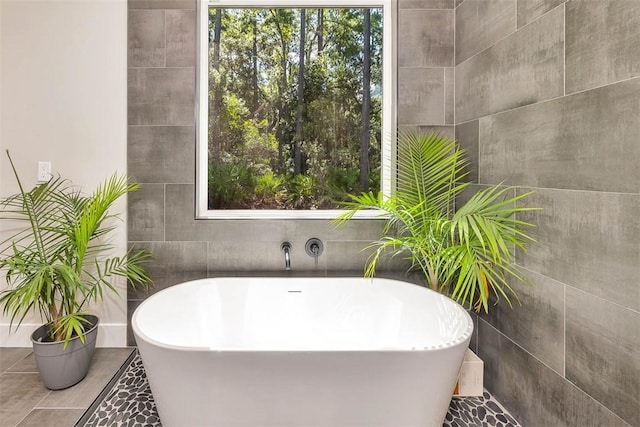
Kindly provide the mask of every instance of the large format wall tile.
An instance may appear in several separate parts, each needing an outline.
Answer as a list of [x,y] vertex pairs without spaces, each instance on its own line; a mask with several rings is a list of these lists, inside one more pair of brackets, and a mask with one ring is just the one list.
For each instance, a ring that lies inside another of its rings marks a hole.
[[497,305],[490,307],[488,316],[484,313],[481,317],[539,360],[560,374],[564,376],[565,347],[564,349],[565,285],[561,283],[531,271],[524,269],[523,274],[531,281],[527,285],[511,279],[510,283],[519,298],[509,295],[512,302],[512,307],[502,298],[498,301]]
[[193,183],[195,178],[195,126],[128,126],[128,174],[135,182],[150,183]]
[[444,125],[445,121],[444,106],[444,68],[399,68],[398,73],[398,125],[420,125],[427,124]]
[[276,240],[279,236],[283,236],[283,227],[278,221],[264,220],[251,220],[247,221],[237,220],[220,220],[212,221],[195,219],[195,203],[194,199],[195,191],[194,185],[168,184],[166,190],[166,241],[198,241],[235,240]]
[[131,324],[131,319],[134,312],[137,308],[143,301],[142,299],[134,299],[128,298],[127,303],[127,346],[136,346],[136,343]]
[[640,75],[640,1],[626,0],[613,0],[596,2],[589,0],[573,0],[566,3],[566,94],[626,79]]
[[479,151],[479,133],[479,123],[477,119],[472,121],[455,126],[455,138],[458,142],[459,146],[465,151],[465,155],[469,162],[467,170],[469,172],[465,180],[478,183]]
[[131,9],[196,9],[196,0],[128,0],[128,8]]
[[528,246],[527,253],[517,253],[518,262],[529,269],[635,310],[640,310],[640,245],[640,222],[637,215],[640,210],[640,195],[613,193],[540,189],[522,201],[526,205],[543,209],[522,214],[519,218],[534,223],[536,227],[529,231],[537,242]]
[[[283,275],[288,274],[285,269],[285,261],[284,254],[281,248],[282,240],[276,238],[271,241],[234,241],[230,240],[224,241],[217,240],[209,243],[208,269],[213,276],[218,271],[231,271],[236,272],[240,275],[252,272],[265,271],[272,271]],[[287,239],[291,244],[290,263],[291,271],[296,272],[304,271],[312,275],[325,275],[327,267],[327,248],[318,258],[317,265],[314,259],[305,253],[305,242],[300,239]]]
[[194,121],[195,74],[194,67],[188,68],[136,68],[128,70],[128,111],[129,125],[193,125]]
[[517,0],[517,23],[519,28],[534,20],[568,0]]
[[[343,271],[355,271],[359,275],[363,275],[370,256],[375,250],[367,247],[374,239],[369,240],[337,241],[330,241],[326,242],[327,252],[327,266],[332,272]],[[396,272],[406,272],[410,266],[408,261],[400,257],[382,257],[376,265],[376,276],[385,272],[395,271]]]
[[130,246],[136,249],[147,249],[153,254],[153,261],[146,266],[153,281],[153,285],[146,292],[140,287],[133,289],[130,285],[127,290],[129,299],[142,299],[175,284],[208,276],[207,275],[207,242],[190,241],[186,242],[169,242],[161,241],[157,242],[130,242]]
[[143,184],[139,190],[128,195],[128,214],[127,218],[128,240],[133,241],[158,241],[164,239],[165,203],[164,184]]
[[[333,240],[347,241],[368,239],[373,240],[379,237],[382,224],[380,220],[362,220],[350,221],[343,229],[330,224],[328,220],[308,220],[300,221],[278,220],[195,220],[193,214],[193,185],[167,185],[166,197],[167,211],[166,241],[173,241],[205,240],[211,242],[209,248],[209,271],[253,270],[280,271],[284,263],[280,245],[284,241],[290,241],[293,247],[292,258],[292,268],[297,271],[313,271],[319,268],[324,272],[327,268],[332,269],[333,265],[327,264],[328,260],[341,257],[340,267],[355,270],[362,267],[359,251],[361,247],[352,245],[333,247],[327,243]],[[325,244],[325,252],[319,259],[320,266],[316,267],[313,259],[304,252],[304,245],[310,237],[319,237]]]
[[421,67],[441,67],[454,66],[453,50],[454,46],[454,10],[432,10],[400,9],[398,19],[398,31],[397,62],[400,67],[414,66]]
[[444,78],[445,82],[444,86],[445,96],[444,104],[445,114],[445,122],[447,125],[451,125],[455,124],[455,67],[446,67],[445,70],[445,76]]
[[162,10],[130,10],[128,14],[128,67],[161,67],[165,65],[165,12]]
[[196,62],[196,14],[195,10],[166,10],[166,67],[186,67],[193,66]]
[[472,335],[469,345],[469,347],[474,353],[478,354],[478,338],[479,320],[478,315],[473,311],[469,311],[469,313],[472,319],[474,325],[474,329]]
[[564,19],[563,8],[558,8],[534,22],[457,66],[455,76],[456,121],[460,123],[490,114],[521,106],[530,104],[563,95],[564,85],[563,71],[564,61]]
[[282,242],[288,240],[293,242],[299,238],[303,245],[309,237],[317,237],[323,240],[351,240],[374,239],[379,236],[382,225],[382,220],[357,220],[351,221],[343,228],[331,224],[328,220],[236,220],[232,219],[218,220],[195,220],[194,215],[194,186],[190,184],[186,185],[178,184],[166,184],[166,241],[232,241],[255,242]]
[[404,125],[398,127],[399,133],[422,133],[426,134],[433,133],[437,133],[450,138],[455,139],[455,126],[444,126],[432,125],[416,126]]
[[484,362],[484,371],[485,387],[493,393],[500,402],[504,404],[523,426],[571,426],[580,427],[587,426],[628,427],[630,426],[588,395],[543,364],[480,318],[478,335],[479,345],[479,356]]
[[567,287],[567,345],[566,378],[611,409],[632,425],[640,425],[640,313],[632,311],[575,289]]
[[640,168],[636,165],[640,154],[638,139],[640,132],[640,78],[631,80],[499,114],[482,118],[480,122],[480,183],[497,183],[506,180],[511,184],[528,186],[624,192],[638,192],[640,188]]
[[455,38],[455,63],[459,64],[479,52],[491,46],[499,40],[515,31],[516,27],[515,20],[515,0],[466,0],[456,9]]
[[154,253],[153,262],[149,264],[148,269],[151,275],[155,278],[167,276],[175,276],[192,272],[196,272],[202,275],[207,275],[207,242],[203,241],[164,241],[160,242],[133,242],[136,248],[146,249]]
[[398,0],[398,8],[401,9],[451,9],[455,8],[455,0]]

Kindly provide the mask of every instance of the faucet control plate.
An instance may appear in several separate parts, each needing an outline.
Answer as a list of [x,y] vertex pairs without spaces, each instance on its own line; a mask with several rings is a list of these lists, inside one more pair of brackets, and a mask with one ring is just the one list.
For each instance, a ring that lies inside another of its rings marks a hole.
[[311,257],[315,258],[317,264],[317,259],[323,252],[323,244],[321,240],[317,238],[311,238],[306,242],[305,247],[305,252]]

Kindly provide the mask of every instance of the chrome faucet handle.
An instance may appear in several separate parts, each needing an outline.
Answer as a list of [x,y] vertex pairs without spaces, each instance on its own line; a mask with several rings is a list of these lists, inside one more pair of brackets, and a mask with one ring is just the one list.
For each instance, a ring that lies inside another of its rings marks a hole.
[[320,239],[316,238],[311,238],[306,242],[305,246],[305,250],[308,255],[314,258],[315,264],[317,267],[318,263],[318,257],[322,254],[323,250],[323,244]]

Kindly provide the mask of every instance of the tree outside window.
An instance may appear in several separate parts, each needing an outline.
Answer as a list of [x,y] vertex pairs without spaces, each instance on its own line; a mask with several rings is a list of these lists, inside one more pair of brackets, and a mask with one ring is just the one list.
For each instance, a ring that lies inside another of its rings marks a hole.
[[310,209],[336,209],[347,194],[381,190],[383,91],[383,7],[262,8],[208,6],[207,67],[206,197],[208,210],[249,209],[289,210]]

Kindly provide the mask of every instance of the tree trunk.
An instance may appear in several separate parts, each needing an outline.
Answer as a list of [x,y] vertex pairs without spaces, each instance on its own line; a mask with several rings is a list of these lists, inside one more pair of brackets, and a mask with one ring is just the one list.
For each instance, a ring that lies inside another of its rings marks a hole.
[[278,167],[281,171],[285,169],[283,152],[284,150],[284,135],[285,119],[289,113],[288,109],[283,101],[287,85],[288,50],[283,29],[281,24],[277,18],[277,17],[272,8],[271,12],[274,17],[274,20],[280,40],[281,55],[280,64],[281,68],[280,81],[278,88],[278,98],[276,106],[278,120],[276,133],[276,137],[278,145]]
[[253,86],[253,114],[256,119],[255,115],[258,110],[259,99],[258,78],[258,42],[257,13],[253,20],[253,36],[252,59],[252,68],[253,76],[252,74]]
[[302,125],[304,101],[304,78],[305,56],[306,21],[305,9],[301,8],[300,13],[300,37],[299,50],[298,85],[297,94],[298,98],[297,105],[296,128],[294,151],[294,175],[299,175],[302,171],[302,155],[301,151],[302,133]]
[[359,180],[362,191],[368,191],[369,171],[369,167],[368,154],[370,142],[370,50],[370,39],[371,35],[370,22],[370,9],[365,9],[363,25],[364,39],[363,70],[363,90],[362,113],[361,143],[360,146],[360,169]]
[[322,55],[324,43],[323,37],[324,35],[324,9],[320,8],[317,13],[317,46],[318,56]]
[[219,77],[220,59],[221,18],[222,12],[220,8],[216,9],[214,24],[214,45],[212,62],[212,66],[216,71],[217,81],[209,82],[210,85],[213,85],[213,95],[210,106],[210,116],[209,120],[212,130],[212,134],[210,137],[212,154],[214,159],[218,159],[221,149],[221,131],[220,127],[221,95],[221,82]]

